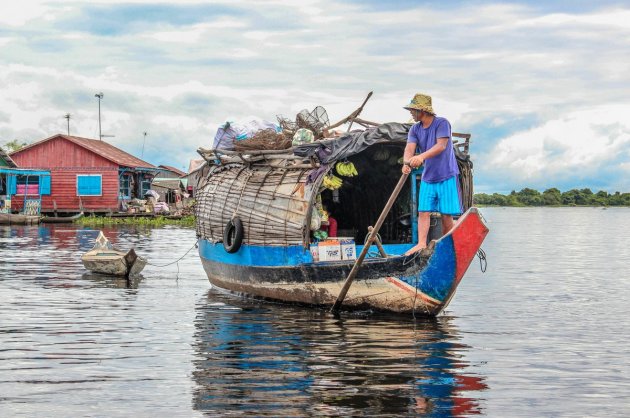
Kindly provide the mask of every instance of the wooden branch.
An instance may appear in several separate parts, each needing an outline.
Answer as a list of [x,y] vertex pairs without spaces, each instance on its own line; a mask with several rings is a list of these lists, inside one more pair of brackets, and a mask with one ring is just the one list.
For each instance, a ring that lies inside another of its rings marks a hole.
[[363,102],[361,106],[354,111],[348,116],[340,121],[325,128],[329,130],[344,124],[351,121],[348,131],[352,124],[352,122],[362,111],[366,103],[370,98],[372,96],[373,92],[369,92],[369,93]]
[[355,122],[360,123],[366,125],[375,126],[379,126],[382,124],[380,123],[374,122],[365,120],[357,117],[356,119],[355,117]]
[[224,150],[220,150],[200,148],[198,149],[198,153],[212,153],[217,154],[215,153],[226,155],[237,155],[241,154],[246,155],[259,155],[285,153],[288,155],[293,155],[294,147],[278,150],[252,150],[244,151]]

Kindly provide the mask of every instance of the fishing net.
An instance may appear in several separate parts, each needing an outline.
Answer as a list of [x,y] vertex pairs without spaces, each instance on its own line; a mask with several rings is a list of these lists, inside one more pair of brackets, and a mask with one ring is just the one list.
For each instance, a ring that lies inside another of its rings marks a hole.
[[243,140],[235,141],[234,144],[235,150],[241,152],[255,150],[283,150],[291,147],[291,139],[286,137],[286,136],[271,129],[267,129],[256,132],[251,138]]
[[297,130],[301,128],[305,128],[310,130],[314,133],[315,139],[319,139],[323,138],[323,132],[330,124],[328,115],[325,109],[321,106],[317,106],[310,112],[305,109],[300,111],[296,116],[295,121],[289,119],[282,116],[277,116],[278,122],[283,132],[286,137],[292,137]]

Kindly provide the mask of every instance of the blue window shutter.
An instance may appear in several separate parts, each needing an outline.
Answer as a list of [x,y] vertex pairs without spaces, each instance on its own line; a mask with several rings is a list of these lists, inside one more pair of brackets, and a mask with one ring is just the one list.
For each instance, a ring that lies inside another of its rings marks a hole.
[[95,194],[95,190],[96,186],[95,182],[96,178],[92,176],[88,176],[90,177],[87,177],[88,183],[88,194],[93,195]]
[[17,192],[17,184],[16,177],[12,175],[9,175],[8,178],[8,187],[9,195],[15,195]]
[[77,178],[77,191],[79,195],[85,195],[89,193],[88,186],[88,177],[79,175]]
[[77,189],[79,195],[92,196],[100,196],[102,191],[101,182],[102,179],[101,176],[95,175],[79,175],[77,178]]
[[51,193],[51,177],[46,175],[41,177],[40,188],[40,194],[43,195],[50,195]]
[[101,195],[101,181],[102,177],[100,176],[93,176],[93,194],[96,195]]

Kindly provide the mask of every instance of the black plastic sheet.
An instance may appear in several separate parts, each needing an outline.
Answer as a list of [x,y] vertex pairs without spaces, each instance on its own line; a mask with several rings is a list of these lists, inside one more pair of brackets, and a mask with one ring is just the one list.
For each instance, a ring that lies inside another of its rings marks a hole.
[[[375,143],[382,142],[406,142],[410,128],[414,124],[390,122],[364,130],[352,131],[334,139],[322,140],[311,143],[298,146],[294,148],[294,154],[303,157],[310,157],[316,155],[321,163],[326,164],[344,159],[359,153]],[[461,161],[470,161],[469,156],[461,152],[458,147],[454,147],[456,157]]]
[[302,145],[294,148],[294,154],[303,157],[309,157],[316,155],[323,164],[327,164],[334,161],[342,160],[358,153],[378,142],[388,141],[397,142],[406,142],[408,133],[412,125],[392,122],[383,124],[377,127],[371,128],[361,131],[352,131],[334,139],[322,140],[307,144]]

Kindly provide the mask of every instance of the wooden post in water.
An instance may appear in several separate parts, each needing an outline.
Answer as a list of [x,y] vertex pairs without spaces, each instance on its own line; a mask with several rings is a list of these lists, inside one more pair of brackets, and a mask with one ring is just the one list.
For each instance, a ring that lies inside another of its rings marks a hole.
[[347,278],[331,310],[334,314],[338,312],[353,281],[362,263],[368,252],[369,248],[376,238],[379,231],[393,204],[397,198],[408,177],[408,174],[403,173],[400,178],[395,188],[385,206],[369,236],[368,240],[365,244],[361,252]]

